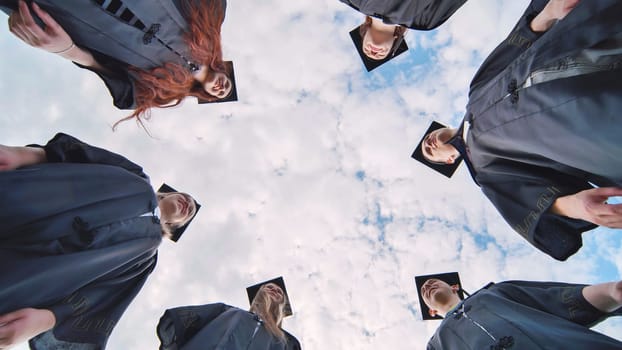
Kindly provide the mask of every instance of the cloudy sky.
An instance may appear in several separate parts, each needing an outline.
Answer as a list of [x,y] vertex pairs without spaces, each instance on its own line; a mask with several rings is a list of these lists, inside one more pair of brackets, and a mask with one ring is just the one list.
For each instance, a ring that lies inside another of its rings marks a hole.
[[[155,326],[164,309],[176,306],[220,302],[247,308],[245,286],[280,275],[285,277],[295,314],[283,324],[308,349],[423,349],[439,323],[421,321],[413,275],[459,270],[465,290],[474,291],[490,281],[513,279],[546,280],[592,283],[619,279],[622,271],[622,245],[619,231],[600,229],[584,234],[584,249],[564,263],[557,262],[535,249],[513,232],[474,184],[463,166],[451,180],[435,174],[409,157],[431,119],[455,125],[462,119],[470,79],[487,54],[505,37],[529,1],[480,0],[467,2],[443,27],[431,32],[409,32],[406,39],[411,50],[370,74],[365,71],[347,33],[362,21],[362,16],[337,0],[273,1],[230,1],[222,33],[225,59],[234,60],[240,102],[198,106],[192,99],[175,109],[155,110],[148,125],[152,138],[132,122],[124,123],[113,133],[110,125],[127,114],[114,108],[102,81],[59,57],[25,46],[5,30],[0,37],[0,105],[0,144],[46,143],[58,130],[121,154],[142,165],[156,186],[165,181],[196,196],[204,207],[180,243],[162,242],[157,269],[115,329],[109,342],[109,349],[156,349]],[[597,329],[621,340],[621,321],[607,321]]]

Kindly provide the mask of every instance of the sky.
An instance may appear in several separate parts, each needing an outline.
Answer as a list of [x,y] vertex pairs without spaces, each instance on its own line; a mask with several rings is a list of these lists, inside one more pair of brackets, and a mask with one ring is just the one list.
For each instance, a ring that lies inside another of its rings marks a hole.
[[[155,187],[164,181],[181,191],[191,192],[203,207],[179,243],[163,242],[159,251],[158,266],[114,330],[108,344],[108,349],[155,349],[159,345],[154,329],[165,308],[221,302],[247,309],[245,287],[277,276],[284,276],[294,312],[282,325],[308,349],[423,349],[439,323],[422,321],[413,276],[459,270],[465,290],[474,291],[491,281],[529,280],[595,283],[621,279],[622,247],[619,230],[597,229],[584,234],[584,248],[565,262],[558,262],[535,249],[512,230],[474,184],[463,165],[451,179],[443,178],[409,157],[431,120],[457,126],[463,115],[470,79],[489,52],[508,34],[529,1],[471,0],[440,28],[430,32],[409,32],[405,39],[411,50],[369,74],[365,71],[348,34],[364,17],[337,0],[265,1],[230,1],[222,31],[224,59],[234,60],[239,102],[199,106],[191,99],[176,108],[154,110],[147,126],[151,136],[133,122],[122,123],[114,133],[110,126],[128,113],[115,109],[101,80],[59,57],[24,45],[5,30],[0,36],[0,106],[0,143],[10,145],[43,144],[59,131],[123,155],[144,167]],[[596,328],[622,341],[620,320],[609,320]]]

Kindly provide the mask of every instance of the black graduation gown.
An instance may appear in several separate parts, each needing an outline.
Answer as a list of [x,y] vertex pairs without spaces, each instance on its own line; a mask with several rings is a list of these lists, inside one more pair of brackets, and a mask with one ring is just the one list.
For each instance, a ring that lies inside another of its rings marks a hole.
[[401,25],[412,29],[421,30],[429,30],[434,29],[442,24],[467,1],[465,0],[364,0],[339,0],[363,14],[381,19],[387,24]]
[[[182,65],[186,63],[181,56],[190,59],[190,54],[183,37],[189,28],[184,16],[182,3],[195,0],[161,0],[157,1],[123,0],[118,12],[122,13],[124,8],[129,9],[134,16],[145,24],[145,29],[141,30],[122,21],[105,10],[93,0],[37,0],[37,4],[51,15],[66,31],[78,46],[91,52],[98,63],[107,69],[107,72],[96,71],[87,67],[79,66],[93,71],[104,81],[114,101],[114,105],[121,109],[130,109],[135,107],[133,77],[127,66],[133,66],[145,70],[160,66],[167,62],[177,63]],[[17,9],[17,0],[0,0],[0,5],[9,8]],[[180,55],[169,49],[148,33],[150,28],[157,28],[154,34]],[[222,1],[223,12],[226,6],[226,0],[200,0],[204,1]]]
[[531,350],[548,349],[596,349],[609,350],[622,349],[622,342],[589,329],[609,316],[620,315],[620,310],[607,314],[598,310],[588,303],[582,295],[583,285],[547,282],[507,281],[501,283],[487,286],[466,299],[448,313],[427,345],[427,350],[436,350],[527,349]]
[[512,228],[539,249],[558,260],[565,260],[582,246],[581,233],[597,226],[590,223],[550,214],[548,210],[556,198],[592,188],[589,182],[602,186],[622,185],[622,114],[622,72],[620,64],[609,67],[605,71],[554,80],[521,88],[530,73],[552,65],[564,66],[566,60],[622,32],[622,2],[613,0],[583,1],[564,19],[540,36],[529,29],[530,20],[545,6],[546,1],[538,0],[532,2],[510,35],[485,61],[472,82],[465,119],[470,125],[466,139],[470,159],[474,167],[476,180],[484,193],[492,202]]
[[161,241],[161,228],[158,218],[140,215],[153,212],[157,205],[155,194],[142,168],[119,155],[86,144],[66,134],[57,134],[44,148],[49,162],[0,172],[0,227],[0,315],[27,307],[51,309],[56,318],[56,325],[52,330],[32,339],[29,346],[34,349],[64,348],[71,344],[71,349],[103,349],[112,329],[126,308],[136,295],[156,265],[157,249]]
[[285,344],[269,333],[262,325],[259,318],[253,313],[221,303],[216,303],[204,305],[180,307],[166,310],[157,327],[157,332],[161,342],[160,350],[209,350],[216,349],[239,350],[301,350],[299,340],[284,330],[287,340]]

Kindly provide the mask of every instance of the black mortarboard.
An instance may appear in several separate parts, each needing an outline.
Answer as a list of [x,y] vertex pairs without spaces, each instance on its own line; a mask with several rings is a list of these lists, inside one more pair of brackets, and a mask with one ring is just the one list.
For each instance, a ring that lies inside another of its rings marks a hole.
[[[172,234],[171,240],[175,242],[179,241],[178,240],[187,228],[194,218],[198,212],[201,206],[191,195],[195,205],[195,212],[191,219],[183,226],[180,227],[174,230]],[[165,184],[162,184],[158,190],[158,192],[163,193],[178,192],[178,191],[164,183]]]
[[408,50],[408,46],[404,40],[403,35],[398,36],[398,37],[394,42],[390,53],[383,59],[379,60],[375,60],[368,57],[363,51],[362,44],[363,40],[360,34],[360,25],[349,32],[349,33],[354,45],[358,52],[368,72],[387,62],[403,53]]
[[428,306],[424,303],[423,298],[421,292],[421,288],[426,281],[430,279],[438,279],[445,282],[451,286],[456,284],[460,286],[458,294],[461,300],[464,299],[464,291],[462,290],[461,283],[459,277],[458,272],[452,272],[448,273],[445,273],[419,276],[415,276],[415,281],[423,320],[444,319],[439,316],[432,316],[429,314],[429,310]]
[[426,159],[423,155],[422,150],[422,143],[426,136],[433,131],[439,129],[447,127],[435,121],[433,121],[419,142],[411,157],[415,159],[434,170],[444,175],[450,179],[462,161],[462,156],[456,159],[453,164],[443,164],[431,162]]
[[284,306],[283,312],[285,317],[289,316],[293,314],[288,294],[282,277],[278,277],[271,280],[268,280],[254,285],[247,288],[246,289],[249,300],[249,304],[252,304],[253,301],[260,288],[264,285],[270,283],[274,283],[282,289],[285,296],[286,302]]
[[230,79],[232,84],[232,87],[229,95],[221,99],[211,100],[202,99],[198,98],[198,104],[215,103],[227,102],[234,101],[238,100],[237,92],[237,88],[234,71],[233,65],[232,61],[224,61],[225,68],[227,75]]

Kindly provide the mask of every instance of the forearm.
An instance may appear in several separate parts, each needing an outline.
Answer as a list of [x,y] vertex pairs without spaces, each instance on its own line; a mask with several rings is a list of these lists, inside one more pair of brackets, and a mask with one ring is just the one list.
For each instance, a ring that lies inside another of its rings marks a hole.
[[556,19],[551,17],[546,10],[546,6],[545,9],[538,14],[530,23],[530,28],[533,32],[540,33],[546,32],[547,30],[551,28],[556,21]]
[[26,166],[47,162],[47,157],[44,149],[37,147],[5,146],[0,144],[0,164],[10,169],[14,169]]
[[622,196],[622,188],[618,187],[602,187],[598,188],[593,188],[557,198],[551,207],[550,212],[554,214],[576,219],[580,219],[598,225],[613,228],[622,228],[622,204],[610,204],[606,201],[611,197]]
[[558,197],[554,202],[548,210],[553,214],[568,217],[572,217],[572,209],[575,204],[573,203],[575,195],[568,195],[566,196]]
[[604,283],[588,286],[583,289],[582,293],[587,302],[599,310],[607,313],[615,311],[622,306],[622,281],[614,282]]
[[541,33],[547,31],[554,25],[556,21],[562,19],[577,6],[580,0],[550,0],[539,14],[535,17],[533,19],[530,24],[530,28],[532,31]]
[[89,51],[74,45],[68,50],[64,52],[58,53],[58,55],[64,58],[72,61],[83,66],[91,68],[95,70],[102,71],[106,71],[106,69],[96,61],[94,57]]

